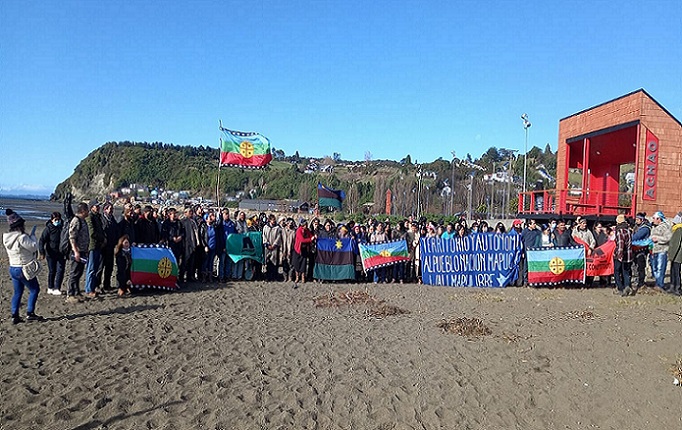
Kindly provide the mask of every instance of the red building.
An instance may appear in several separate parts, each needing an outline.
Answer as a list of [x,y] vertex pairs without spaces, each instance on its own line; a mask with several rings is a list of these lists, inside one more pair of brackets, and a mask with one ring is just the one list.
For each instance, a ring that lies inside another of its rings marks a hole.
[[671,216],[682,209],[682,123],[677,119],[643,89],[639,90],[564,118],[559,123],[556,189],[526,192],[519,195],[519,213],[527,216],[533,214],[568,216],[585,216],[589,218],[612,218],[621,213],[634,217],[637,212],[645,212],[649,215],[659,210]]

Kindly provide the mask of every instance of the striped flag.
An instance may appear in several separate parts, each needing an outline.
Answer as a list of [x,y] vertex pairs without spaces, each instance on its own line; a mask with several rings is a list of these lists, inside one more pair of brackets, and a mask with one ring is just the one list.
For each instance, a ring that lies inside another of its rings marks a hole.
[[565,283],[584,283],[585,279],[585,248],[581,246],[576,247],[542,248],[532,248],[527,250],[528,269],[528,282],[530,286],[547,285],[555,285]]
[[359,247],[362,260],[363,268],[366,271],[381,267],[409,261],[407,242],[403,239],[396,241],[372,244],[360,244]]
[[354,240],[350,238],[336,239],[338,238],[317,238],[317,251],[315,264],[313,274],[314,278],[324,280],[355,280],[355,263]]
[[334,190],[325,186],[318,182],[318,191],[319,207],[329,207],[341,210],[342,206],[342,202],[345,198],[345,192],[341,190]]
[[146,246],[131,246],[131,253],[132,260],[131,271],[131,282],[135,288],[158,288],[172,290],[178,289],[177,281],[178,273],[178,265],[174,255],[170,248],[160,245],[152,245]]
[[220,161],[220,166],[229,166],[245,168],[261,168],[266,166],[272,159],[269,139],[258,133],[234,131],[222,128],[223,134],[221,138]]

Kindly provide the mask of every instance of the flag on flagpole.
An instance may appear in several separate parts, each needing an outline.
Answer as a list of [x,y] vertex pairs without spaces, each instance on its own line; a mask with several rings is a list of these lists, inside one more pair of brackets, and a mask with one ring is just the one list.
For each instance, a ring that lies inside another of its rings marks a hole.
[[345,192],[342,190],[334,190],[325,186],[319,183],[317,188],[318,192],[319,208],[328,207],[335,208],[341,210],[342,206],[342,202],[345,198]]
[[585,279],[585,248],[581,246],[576,247],[538,248],[527,250],[528,272],[528,282],[530,286],[541,285],[556,285],[564,283],[584,283]]
[[266,166],[272,159],[270,144],[269,140],[265,137],[258,133],[252,132],[239,132],[221,128],[223,135],[221,138],[220,161],[220,166],[229,166],[245,168],[261,168]]

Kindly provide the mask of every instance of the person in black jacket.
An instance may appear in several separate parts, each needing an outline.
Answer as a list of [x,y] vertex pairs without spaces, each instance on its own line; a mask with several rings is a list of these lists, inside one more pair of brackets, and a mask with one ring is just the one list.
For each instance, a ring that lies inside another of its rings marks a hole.
[[133,205],[130,203],[126,203],[123,208],[123,212],[118,222],[118,235],[117,240],[124,235],[127,235],[131,244],[136,244],[135,231],[135,222],[134,218]]
[[555,241],[554,245],[557,247],[576,246],[576,243],[573,238],[570,229],[567,228],[565,220],[558,220],[557,227],[555,233]]
[[145,206],[142,215],[135,223],[135,236],[137,244],[155,244],[159,243],[159,231],[157,223],[153,216],[153,210],[151,206]]
[[111,282],[114,265],[114,250],[119,238],[118,225],[115,219],[113,211],[113,206],[109,201],[103,205],[101,219],[106,240],[102,250],[102,272],[97,276],[99,277],[103,276],[102,283],[102,289],[106,292],[112,290]]
[[62,253],[59,248],[62,229],[64,228],[61,213],[57,212],[53,212],[42,233],[39,242],[39,252],[41,259],[46,259],[48,268],[48,286],[47,293],[51,295],[56,295],[61,296],[61,286],[64,278],[66,257]]

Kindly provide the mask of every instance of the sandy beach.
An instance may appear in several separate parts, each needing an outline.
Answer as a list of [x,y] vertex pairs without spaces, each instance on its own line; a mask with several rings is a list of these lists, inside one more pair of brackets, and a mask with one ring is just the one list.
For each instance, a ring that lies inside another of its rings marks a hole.
[[[635,297],[618,297],[609,289],[449,288],[414,285],[334,284],[307,283],[294,290],[291,283],[236,283],[219,286],[194,283],[175,293],[146,293],[122,299],[110,294],[75,305],[45,293],[47,271],[40,274],[41,292],[36,310],[49,321],[11,324],[9,307],[12,285],[7,272],[7,257],[3,249],[0,278],[0,368],[0,429],[491,429],[682,428],[682,387],[673,385],[673,373],[682,356],[682,299],[646,290]],[[333,307],[315,307],[317,297],[356,290],[410,312],[377,318],[362,304]],[[471,338],[444,331],[438,323],[462,317],[479,319],[491,334]]]

